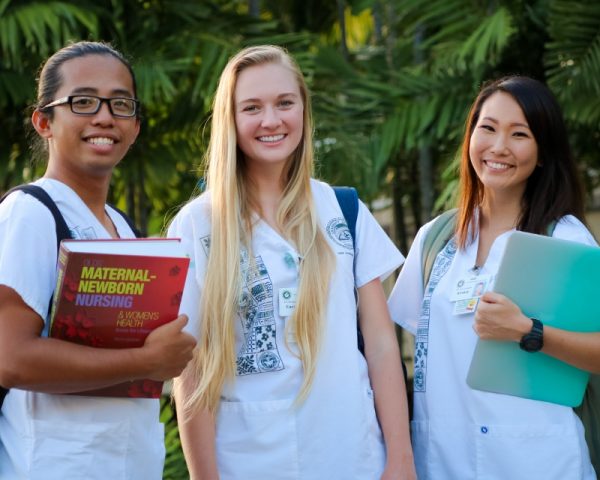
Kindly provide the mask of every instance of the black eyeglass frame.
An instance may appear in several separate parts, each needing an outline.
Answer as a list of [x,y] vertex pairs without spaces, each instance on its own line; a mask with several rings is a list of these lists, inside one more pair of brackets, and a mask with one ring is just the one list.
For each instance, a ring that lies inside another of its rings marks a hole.
[[[140,103],[138,99],[127,97],[102,97],[94,95],[88,95],[80,94],[78,95],[71,95],[57,99],[42,107],[40,107],[40,111],[41,111],[58,106],[68,104],[72,113],[79,115],[89,116],[97,114],[101,108],[103,103],[106,103],[112,116],[120,118],[131,118],[136,117],[139,112]],[[93,98],[99,100],[99,102],[95,111],[85,112],[77,112],[73,110],[73,98]],[[126,115],[113,112],[113,108],[111,102],[117,100],[125,100],[134,102],[134,109],[132,115]]]

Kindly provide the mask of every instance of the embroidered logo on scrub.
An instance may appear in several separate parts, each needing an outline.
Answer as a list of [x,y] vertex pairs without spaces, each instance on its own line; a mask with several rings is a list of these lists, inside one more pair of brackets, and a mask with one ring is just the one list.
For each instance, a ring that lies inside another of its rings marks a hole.
[[344,218],[340,217],[336,217],[328,222],[326,227],[326,231],[328,235],[333,241],[335,243],[349,250],[353,250],[353,244],[351,235],[347,224]]
[[92,226],[86,227],[82,227],[76,226],[69,229],[71,234],[74,239],[81,239],[83,240],[96,239],[99,237]]

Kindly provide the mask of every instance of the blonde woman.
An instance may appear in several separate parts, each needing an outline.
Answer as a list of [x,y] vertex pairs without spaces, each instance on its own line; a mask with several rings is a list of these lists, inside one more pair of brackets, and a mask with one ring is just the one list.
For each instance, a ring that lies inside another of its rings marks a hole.
[[[244,49],[232,58],[223,71],[215,97],[207,171],[207,191],[184,207],[172,222],[168,235],[182,237],[194,264],[182,308],[189,316],[199,340],[196,356],[177,383],[175,396],[184,451],[192,479],[275,479],[280,480],[414,478],[405,391],[397,343],[380,281],[402,263],[403,258],[362,203],[359,210],[355,251],[332,188],[312,178],[313,162],[311,117],[308,92],[300,70],[291,57],[280,47],[261,46]],[[358,287],[360,323],[365,343],[365,356],[358,351],[354,287]]]

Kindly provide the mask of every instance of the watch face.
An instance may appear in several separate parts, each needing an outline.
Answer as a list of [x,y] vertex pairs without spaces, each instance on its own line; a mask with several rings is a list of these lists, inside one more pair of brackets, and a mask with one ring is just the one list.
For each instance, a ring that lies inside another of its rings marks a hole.
[[543,325],[538,319],[532,318],[533,325],[531,331],[527,334],[523,336],[520,342],[520,348],[525,351],[530,352],[537,352],[542,349],[543,345]]
[[542,346],[542,341],[540,338],[536,337],[526,337],[522,339],[521,344],[521,348],[525,350],[530,352],[534,352],[540,350]]

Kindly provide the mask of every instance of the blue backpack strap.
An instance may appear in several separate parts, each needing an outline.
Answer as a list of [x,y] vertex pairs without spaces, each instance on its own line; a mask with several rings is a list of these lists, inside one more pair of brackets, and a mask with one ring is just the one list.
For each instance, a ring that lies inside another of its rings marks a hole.
[[[350,232],[352,239],[354,249],[355,248],[356,226],[359,208],[358,195],[356,189],[352,187],[331,187],[333,188]],[[364,356],[364,339],[358,321],[358,311],[357,314],[357,331],[358,349]],[[405,383],[408,386],[408,374],[405,362],[401,361]],[[358,294],[356,288],[354,289],[356,303],[358,303]]]
[[355,248],[356,226],[359,207],[357,190],[352,187],[333,187],[337,199],[350,232],[352,238],[353,246]]
[[[356,226],[359,207],[357,190],[352,187],[337,187],[332,187],[334,191],[346,222],[352,239],[353,249],[355,249]],[[364,341],[358,321],[358,314],[357,316],[357,325],[358,347],[359,351],[364,354]],[[354,290],[355,300],[358,305],[358,296],[356,288]],[[355,273],[353,265],[353,272]]]

